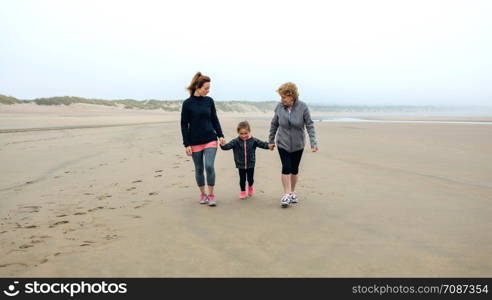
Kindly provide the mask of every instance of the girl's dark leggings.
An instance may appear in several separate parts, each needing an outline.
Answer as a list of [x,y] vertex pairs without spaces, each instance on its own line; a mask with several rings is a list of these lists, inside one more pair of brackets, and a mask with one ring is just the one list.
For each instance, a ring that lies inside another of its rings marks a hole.
[[248,169],[238,169],[239,171],[240,181],[240,185],[241,191],[245,191],[245,190],[246,178],[249,186],[253,186],[254,180],[254,168],[250,168]]
[[299,165],[302,157],[303,149],[293,152],[289,152],[281,148],[278,148],[282,165],[282,174],[288,175],[290,174],[297,175],[299,171]]

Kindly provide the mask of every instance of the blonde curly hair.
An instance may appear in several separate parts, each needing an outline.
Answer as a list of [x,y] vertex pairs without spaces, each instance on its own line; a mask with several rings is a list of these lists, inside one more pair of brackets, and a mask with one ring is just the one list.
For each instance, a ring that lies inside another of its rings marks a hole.
[[296,85],[295,84],[291,82],[289,82],[282,84],[277,90],[277,92],[282,96],[288,96],[292,97],[294,101],[297,101],[299,96],[298,90]]

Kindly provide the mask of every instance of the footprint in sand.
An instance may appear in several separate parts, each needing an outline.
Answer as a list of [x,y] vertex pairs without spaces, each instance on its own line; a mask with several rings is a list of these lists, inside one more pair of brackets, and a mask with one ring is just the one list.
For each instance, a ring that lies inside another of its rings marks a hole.
[[51,228],[58,225],[65,224],[69,223],[69,221],[65,220],[61,221],[56,222],[49,226]]
[[156,192],[151,192],[148,194],[152,196],[153,195],[157,195],[160,193]]
[[93,208],[88,210],[88,212],[92,212],[100,209],[104,209],[104,207],[100,206],[99,207]]
[[29,181],[25,182],[27,184],[31,184],[35,182],[33,181]]
[[80,245],[81,247],[86,246],[91,246],[89,245],[96,243],[92,241],[83,241],[83,244]]
[[108,194],[104,194],[97,197],[98,200],[103,200],[103,199],[112,197],[112,195]]
[[163,170],[156,170],[155,173],[159,173],[164,171]]
[[37,226],[35,225],[31,225],[23,227],[24,228],[28,229],[37,228]]
[[141,216],[137,215],[125,215],[136,219],[143,218]]
[[24,210],[26,210],[22,212],[32,213],[36,213],[39,212],[39,208],[40,210],[41,206],[24,206],[20,209]]
[[51,236],[45,235],[35,236],[37,235],[33,235],[29,238],[31,239],[35,239],[38,238],[42,239],[51,238]]
[[19,265],[24,267],[28,267],[28,265],[23,263],[7,263],[9,264],[4,264],[0,265],[0,268],[4,268],[12,265]]
[[92,193],[84,193],[84,195],[95,195]]
[[74,215],[84,215],[87,213],[85,212],[76,212],[78,213],[74,213]]
[[118,238],[118,235],[114,234],[110,235],[106,235],[104,238],[104,239],[109,240],[115,239]]
[[131,187],[127,189],[126,190],[126,191],[130,191],[136,189],[136,187]]
[[135,181],[131,182],[133,183],[139,183],[143,181],[141,180],[137,180]]
[[55,216],[58,217],[63,217],[68,216],[66,214],[62,214],[62,215]]
[[64,173],[68,174],[72,172],[70,171],[65,171]]
[[31,247],[35,247],[33,245],[25,244],[18,247],[21,249],[26,249]]
[[159,175],[153,176],[157,178],[158,177],[162,177],[162,174],[157,174]]

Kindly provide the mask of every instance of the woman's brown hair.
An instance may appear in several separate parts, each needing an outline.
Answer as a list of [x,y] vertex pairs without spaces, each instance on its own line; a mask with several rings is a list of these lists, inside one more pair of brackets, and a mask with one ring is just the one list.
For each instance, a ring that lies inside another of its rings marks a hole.
[[249,132],[251,132],[251,130],[250,125],[248,121],[242,121],[238,124],[237,129],[238,134],[241,129],[245,129]]
[[202,87],[206,82],[210,82],[211,81],[210,77],[204,75],[203,76],[201,72],[197,72],[193,77],[191,83],[187,88],[188,92],[189,90],[190,96],[193,96],[196,90]]

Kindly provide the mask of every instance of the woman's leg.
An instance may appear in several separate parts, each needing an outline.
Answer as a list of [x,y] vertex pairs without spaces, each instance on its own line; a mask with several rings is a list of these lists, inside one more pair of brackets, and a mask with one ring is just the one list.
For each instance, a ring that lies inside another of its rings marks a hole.
[[194,152],[192,153],[192,157],[195,167],[195,176],[197,184],[202,194],[205,194],[205,186],[204,188],[205,182],[204,174],[203,155],[203,151],[198,151],[200,152]]
[[213,195],[213,193],[215,182],[215,177],[214,162],[216,154],[217,149],[215,148],[207,148],[203,150],[204,154],[205,165],[205,169],[207,176],[207,182],[209,193]]
[[291,155],[286,150],[279,148],[278,149],[282,165],[282,173],[281,178],[285,194],[289,194],[291,191],[291,173],[292,168]]
[[239,181],[241,191],[245,191],[246,179],[246,169],[238,169],[240,178],[240,183]]
[[290,177],[291,183],[291,191],[295,193],[295,189],[298,178],[299,167],[303,152],[303,148],[302,150],[291,153],[292,170],[291,179]]

